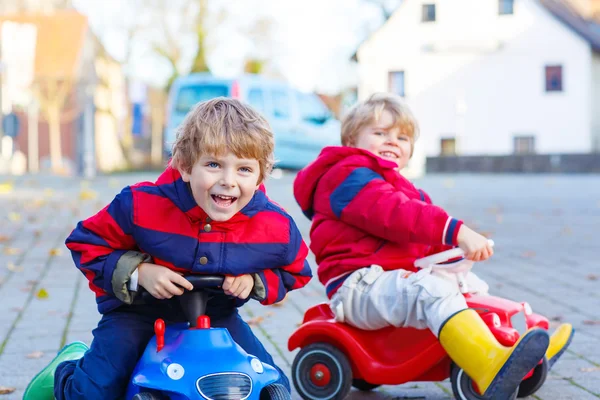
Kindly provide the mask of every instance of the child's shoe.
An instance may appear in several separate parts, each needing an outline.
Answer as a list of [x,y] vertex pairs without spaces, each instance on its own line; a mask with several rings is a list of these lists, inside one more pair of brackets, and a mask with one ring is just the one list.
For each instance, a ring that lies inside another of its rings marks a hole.
[[24,394],[23,400],[50,400],[54,399],[54,374],[57,367],[62,361],[76,360],[81,358],[89,348],[84,342],[73,342],[63,347],[52,361],[41,371],[34,377],[27,387]]
[[564,323],[559,326],[555,331],[550,338],[550,343],[548,348],[546,352],[546,356],[548,360],[549,369],[550,367],[551,369],[554,364],[562,355],[566,350],[570,344],[574,335],[575,330],[573,329],[572,325],[568,323]]
[[532,329],[526,332],[512,348],[501,345],[496,339],[476,311],[469,308],[452,315],[443,325],[439,333],[439,339],[441,344],[451,358],[476,384],[480,392],[485,398],[500,399],[508,399],[512,396],[527,373],[535,367],[544,356],[549,344],[549,337],[546,331],[541,329]]

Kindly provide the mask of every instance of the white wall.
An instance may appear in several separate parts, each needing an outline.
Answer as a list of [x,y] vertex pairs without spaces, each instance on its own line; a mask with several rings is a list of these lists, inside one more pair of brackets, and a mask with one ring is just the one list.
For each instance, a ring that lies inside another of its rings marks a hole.
[[593,62],[592,66],[593,70],[592,74],[593,78],[593,97],[591,110],[592,122],[593,150],[600,153],[600,53],[593,53]]
[[[591,151],[591,49],[588,43],[555,18],[534,0],[515,0],[515,15],[498,16],[498,0],[411,0],[404,3],[387,24],[359,49],[360,74],[359,97],[363,99],[373,92],[387,90],[387,71],[392,70],[405,70],[407,100],[421,123],[421,138],[416,148],[413,166],[418,167],[427,155],[439,155],[441,136],[457,136],[459,154],[507,154],[513,151],[513,134],[535,134],[537,153]],[[563,65],[563,92],[546,94],[544,65]],[[436,23],[421,23],[421,5],[436,2]]]

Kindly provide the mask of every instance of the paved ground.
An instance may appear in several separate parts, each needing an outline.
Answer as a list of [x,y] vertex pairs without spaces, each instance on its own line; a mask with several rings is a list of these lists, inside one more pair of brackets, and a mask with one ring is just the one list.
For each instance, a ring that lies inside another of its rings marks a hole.
[[[491,261],[476,266],[476,270],[489,284],[494,294],[516,300],[528,301],[535,311],[548,316],[555,326],[559,321],[571,321],[578,331],[570,349],[552,371],[545,386],[534,396],[538,399],[600,399],[600,268],[598,263],[600,215],[600,176],[430,176],[416,182],[451,213],[491,236],[496,242],[496,254]],[[0,400],[21,398],[24,388],[35,373],[47,363],[64,343],[74,340],[91,341],[90,332],[99,319],[92,294],[80,273],[75,269],[63,242],[77,221],[92,214],[106,204],[122,186],[140,180],[153,179],[154,174],[103,177],[90,182],[45,176],[15,178],[12,186],[8,177],[0,178],[0,386],[10,393],[0,395]],[[323,290],[315,278],[304,290],[292,294],[281,307],[263,307],[255,303],[244,310],[244,314],[279,364],[288,371],[295,355],[287,351],[286,340],[300,321],[305,308],[324,300]],[[372,394],[352,393],[352,399],[451,399],[449,382],[408,384],[394,387],[384,387]],[[309,225],[291,197],[292,174],[284,173],[280,179],[272,179],[268,185],[269,194],[292,213],[307,239]]]

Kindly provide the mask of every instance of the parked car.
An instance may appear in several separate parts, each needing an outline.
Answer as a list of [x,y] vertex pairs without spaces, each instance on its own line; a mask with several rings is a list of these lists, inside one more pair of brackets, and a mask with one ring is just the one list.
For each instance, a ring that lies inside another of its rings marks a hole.
[[234,79],[217,78],[207,73],[198,73],[178,78],[172,85],[169,95],[167,124],[165,136],[165,149],[168,155],[175,137],[176,129],[193,106],[199,102],[222,96],[236,98],[249,104],[264,115],[272,126],[275,136],[275,157],[279,168],[300,169],[315,159],[324,146],[340,144],[340,122],[334,118],[317,94],[302,92],[285,83],[256,75],[243,75]]

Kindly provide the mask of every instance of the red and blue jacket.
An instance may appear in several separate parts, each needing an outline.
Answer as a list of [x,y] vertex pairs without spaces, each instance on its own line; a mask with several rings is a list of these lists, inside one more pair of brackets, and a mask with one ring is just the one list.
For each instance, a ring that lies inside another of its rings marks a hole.
[[167,168],[155,183],[145,182],[124,188],[109,205],[90,218],[80,222],[67,239],[65,244],[71,251],[75,264],[88,279],[91,290],[95,293],[99,312],[106,313],[123,304],[114,294],[111,279],[119,258],[129,251],[134,250],[151,255],[153,263],[187,274],[221,274],[225,275],[258,274],[266,290],[262,303],[266,305],[275,303],[283,299],[288,291],[303,287],[311,279],[312,273],[306,258],[308,250],[294,221],[282,208],[269,200],[264,192],[258,190],[248,204],[228,221],[211,221],[206,214],[196,203],[189,188],[176,169]]
[[315,161],[299,172],[294,182],[294,195],[305,215],[312,220],[310,235],[310,247],[317,259],[319,280],[325,285],[327,294],[330,298],[353,271],[375,264],[381,266],[386,270],[403,269],[414,271],[413,263],[417,259],[457,244],[457,236],[462,222],[451,217],[441,208],[431,204],[430,196],[417,188],[397,171],[394,163],[383,159],[363,149],[344,147],[325,147]]

